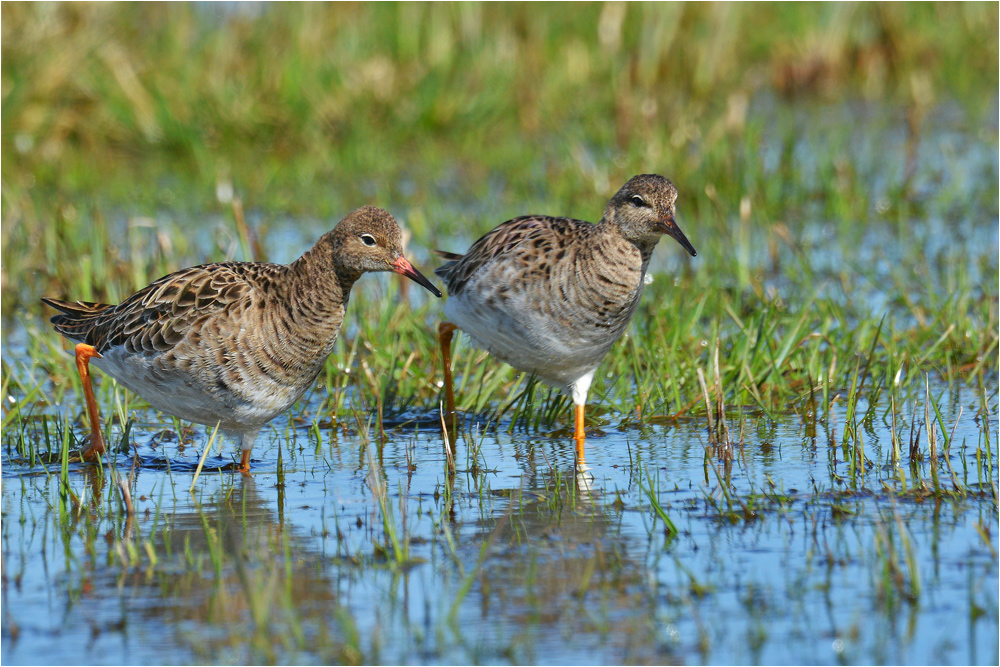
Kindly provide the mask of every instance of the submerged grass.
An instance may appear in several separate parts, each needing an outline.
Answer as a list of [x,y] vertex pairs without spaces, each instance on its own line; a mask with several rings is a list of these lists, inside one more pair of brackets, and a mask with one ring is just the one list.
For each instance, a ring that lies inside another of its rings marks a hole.
[[[996,554],[998,351],[997,5],[740,5],[586,4],[573,7],[479,4],[227,7],[4,3],[2,61],[3,445],[5,498],[33,499],[4,509],[5,588],[40,552],[46,572],[62,568],[71,605],[130,590],[140,600],[185,599],[185,612],[157,609],[152,619],[204,624],[207,634],[171,621],[176,662],[546,661],[535,647],[569,632],[578,648],[613,662],[661,662],[752,655],[764,661],[802,661],[774,648],[786,636],[832,636],[833,652],[815,660],[893,662],[908,656],[858,644],[873,633],[857,625],[857,609],[874,609],[878,637],[901,616],[935,611],[925,602],[953,583],[938,572],[936,533],[977,512],[973,555]],[[171,269],[220,259],[292,259],[349,210],[368,202],[388,207],[408,227],[414,264],[429,270],[429,248],[458,251],[503,220],[530,211],[597,219],[605,200],[633,173],[662,172],[680,188],[680,223],[700,253],[691,261],[664,240],[634,323],[597,371],[586,414],[596,444],[625,441],[605,478],[563,469],[545,443],[567,441],[572,422],[566,399],[456,338],[453,353],[462,429],[440,443],[440,304],[392,277],[367,277],[356,286],[342,333],[314,392],[260,437],[278,446],[275,493],[268,488],[215,472],[234,459],[210,429],[188,429],[166,417],[132,426],[144,403],[102,376],[96,386],[108,441],[120,445],[100,466],[82,466],[70,458],[87,426],[79,378],[37,301],[43,295],[115,302]],[[968,568],[969,633],[996,619],[996,600],[983,593],[996,571],[978,560]],[[781,538],[788,579],[770,588],[752,580],[757,540]],[[875,603],[816,622],[814,593],[834,595],[844,578]],[[792,486],[775,465],[801,449],[817,466]],[[143,621],[109,614],[90,619],[94,641]],[[711,622],[729,595],[746,613],[746,628]],[[5,643],[26,622],[4,605]],[[774,616],[791,603],[796,620],[783,636]],[[477,615],[491,627],[478,636],[467,627]],[[647,532],[637,541],[628,521],[636,516]]]

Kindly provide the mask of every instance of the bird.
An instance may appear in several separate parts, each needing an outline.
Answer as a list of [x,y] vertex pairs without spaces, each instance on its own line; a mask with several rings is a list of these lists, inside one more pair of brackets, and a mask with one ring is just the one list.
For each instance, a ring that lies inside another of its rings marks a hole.
[[456,329],[466,332],[474,346],[553,387],[561,388],[574,402],[574,436],[577,459],[583,462],[585,450],[584,413],[587,395],[597,367],[628,326],[640,302],[650,258],[662,234],[670,235],[693,257],[698,254],[675,220],[678,189],[667,179],[657,174],[643,174],[632,177],[609,201],[599,224],[563,217],[528,215],[508,220],[478,239],[465,254],[436,251],[447,262],[434,271],[445,283],[447,298],[439,331],[449,425],[454,426],[455,413],[451,358],[451,342]]
[[443,294],[402,255],[402,232],[394,216],[379,207],[365,206],[350,213],[295,261],[288,265],[254,262],[220,262],[183,269],[160,278],[116,305],[42,298],[43,302],[60,312],[50,319],[56,331],[75,343],[76,363],[83,385],[91,428],[89,443],[81,450],[81,459],[92,460],[106,451],[89,368],[90,362],[159,410],[192,422],[217,427],[237,438],[241,452],[240,471],[249,473],[251,449],[262,426],[291,407],[316,380],[336,342],[352,286],[365,272],[390,271],[406,276],[440,298]]

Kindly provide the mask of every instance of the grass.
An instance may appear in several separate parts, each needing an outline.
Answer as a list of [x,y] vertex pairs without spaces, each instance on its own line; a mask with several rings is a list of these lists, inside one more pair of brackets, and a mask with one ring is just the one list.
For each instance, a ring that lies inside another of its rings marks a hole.
[[[651,284],[628,340],[611,353],[594,385],[595,406],[637,403],[637,420],[691,410],[700,398],[696,372],[715,348],[722,348],[721,383],[730,402],[770,410],[848,389],[859,350],[869,350],[862,362],[875,377],[904,366],[906,384],[928,372],[965,381],[996,370],[998,316],[996,282],[969,278],[996,274],[996,253],[975,254],[968,272],[957,249],[929,259],[921,243],[903,244],[883,277],[868,257],[853,258],[852,249],[901,240],[919,219],[996,220],[996,160],[977,163],[986,173],[940,180],[950,169],[966,174],[953,150],[936,139],[935,103],[957,99],[964,107],[959,129],[976,127],[981,114],[993,113],[972,82],[996,77],[996,43],[982,38],[997,22],[995,6],[739,7],[583,6],[569,21],[553,8],[429,6],[284,9],[261,20],[183,6],[148,8],[61,5],[45,11],[19,5],[4,6],[4,277],[31,275],[3,292],[4,313],[28,312],[28,331],[56,346],[34,321],[42,294],[115,302],[168,270],[204,260],[267,256],[269,231],[283,215],[337,217],[360,203],[377,202],[398,212],[412,231],[419,264],[430,246],[456,249],[513,214],[535,209],[596,219],[604,201],[631,173],[650,169],[664,172],[680,186],[682,222],[702,254],[679,264],[671,247],[652,266],[676,275]],[[352,387],[370,387],[379,416],[436,403],[439,370],[433,335],[437,306],[399,307],[394,286],[382,305],[362,298],[351,303],[358,339],[349,328],[324,381],[338,410]],[[481,413],[495,410],[517,377],[458,344],[459,407]],[[840,105],[842,99],[869,100],[863,131],[799,112]],[[553,394],[527,419],[515,405],[511,422],[549,427],[566,406]],[[58,403],[68,378],[64,364],[44,364]],[[251,54],[264,42],[279,57],[265,62]],[[109,21],[113,38],[102,46],[92,36]],[[152,36],[134,30],[143,15],[156,27]],[[211,219],[197,238],[189,235],[197,217]],[[943,151],[940,166],[911,158]],[[903,161],[886,169],[885,150],[896,151]],[[833,233],[833,248],[821,247],[815,234]],[[13,374],[23,395],[39,391]],[[816,266],[819,252],[832,253],[829,267]],[[363,44],[349,36],[359,30],[373,39]],[[832,221],[808,228],[800,219]],[[884,133],[885,146],[865,145]]]
[[[18,636],[48,635],[18,610],[23,590],[55,590],[83,612],[109,598],[115,607],[66,630],[101,639],[150,625],[121,600],[141,600],[170,636],[175,662],[545,662],[557,644],[609,662],[728,661],[750,654],[762,662],[793,661],[778,646],[787,637],[831,636],[835,651],[812,659],[902,662],[912,659],[895,619],[935,613],[948,591],[962,590],[969,634],[995,632],[998,326],[997,7],[989,4],[734,5],[590,4],[561,7],[487,4],[276,6],[226,11],[195,5],[3,4],[1,175],[4,441],[3,513],[5,655]],[[69,460],[87,426],[79,378],[37,299],[42,295],[116,302],[171,269],[221,259],[292,259],[353,207],[385,205],[407,225],[414,264],[429,273],[431,248],[458,251],[503,220],[529,211],[597,219],[607,199],[632,173],[663,172],[681,190],[679,222],[700,253],[690,260],[665,239],[633,325],[600,366],[588,402],[589,454],[621,449],[594,481],[562,467],[571,420],[568,401],[455,337],[454,366],[464,427],[445,452],[438,434],[441,368],[436,333],[441,304],[393,277],[366,277],[356,286],[343,331],[315,390],[260,436],[266,459],[254,484],[215,472],[233,457],[209,429],[187,430],[101,376],[96,388],[110,442],[141,453],[85,467]],[[996,662],[943,649],[941,661]],[[183,610],[156,607],[165,598],[184,600]]]

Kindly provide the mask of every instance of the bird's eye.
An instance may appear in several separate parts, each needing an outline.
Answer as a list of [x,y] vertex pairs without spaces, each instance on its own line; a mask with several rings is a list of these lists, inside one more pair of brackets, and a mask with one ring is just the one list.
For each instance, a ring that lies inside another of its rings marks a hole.
[[360,235],[361,241],[367,246],[372,247],[376,246],[376,239],[372,235],[368,234],[364,234]]
[[637,195],[633,195],[631,198],[631,202],[635,205],[639,207],[645,207],[649,205],[646,202],[641,196]]

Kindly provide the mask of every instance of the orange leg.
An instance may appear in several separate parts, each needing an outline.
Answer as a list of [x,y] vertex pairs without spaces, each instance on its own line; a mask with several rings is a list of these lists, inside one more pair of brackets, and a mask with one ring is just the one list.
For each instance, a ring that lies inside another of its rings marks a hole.
[[241,457],[241,461],[239,471],[245,474],[248,474],[250,470],[250,450],[242,450]]
[[442,322],[439,326],[439,336],[442,353],[444,372],[444,381],[446,396],[446,403],[447,411],[445,415],[445,423],[451,432],[456,429],[456,418],[451,359],[451,347],[453,335],[457,327],[449,322]]
[[576,449],[577,457],[580,462],[584,462],[584,445],[585,441],[584,424],[584,410],[585,406],[583,404],[575,405],[575,418],[574,439],[576,442]]
[[91,358],[102,358],[94,347],[80,342],[76,346],[75,350],[77,367],[83,384],[91,427],[91,438],[89,443],[80,453],[82,460],[93,460],[106,451],[105,443],[101,430],[99,413],[89,370],[89,363]]

